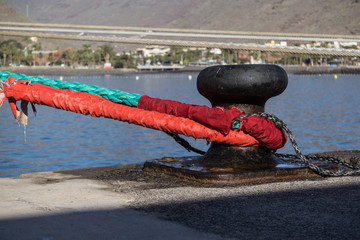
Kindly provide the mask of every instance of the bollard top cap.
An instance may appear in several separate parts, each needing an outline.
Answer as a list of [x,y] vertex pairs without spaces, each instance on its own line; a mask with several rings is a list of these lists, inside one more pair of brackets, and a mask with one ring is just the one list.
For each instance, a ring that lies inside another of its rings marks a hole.
[[269,98],[279,95],[286,89],[288,81],[287,74],[284,69],[276,65],[256,64],[254,65],[226,65],[214,66],[206,68],[199,73],[197,80],[197,86],[199,93],[208,99],[214,105],[225,103],[248,103],[255,102],[263,105]]

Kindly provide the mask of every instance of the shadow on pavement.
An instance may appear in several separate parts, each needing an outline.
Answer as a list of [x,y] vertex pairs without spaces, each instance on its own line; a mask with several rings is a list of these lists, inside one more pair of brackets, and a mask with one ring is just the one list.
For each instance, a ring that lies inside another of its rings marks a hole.
[[[256,195],[241,195],[211,199],[190,201],[169,201],[169,203],[144,205],[135,201],[133,207],[136,211],[128,209],[76,212],[18,219],[0,220],[0,239],[219,239],[224,238],[247,239],[358,239],[359,235],[360,215],[360,183],[341,187],[336,187],[290,191]],[[212,233],[217,235],[207,235],[205,233]]]

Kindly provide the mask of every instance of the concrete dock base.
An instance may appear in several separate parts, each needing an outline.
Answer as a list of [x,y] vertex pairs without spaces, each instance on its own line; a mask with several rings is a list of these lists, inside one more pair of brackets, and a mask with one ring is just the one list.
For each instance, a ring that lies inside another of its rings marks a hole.
[[226,185],[222,186],[197,183],[166,175],[142,171],[142,165],[117,166],[76,170],[25,174],[17,178],[0,178],[0,239],[159,239],[355,239],[359,238],[360,212],[360,177],[321,178],[314,180],[290,181],[252,185]]
[[[148,213],[131,209],[131,204],[136,200],[136,195],[126,192],[122,193],[118,191],[119,187],[103,182],[64,173],[47,172],[43,173],[26,174],[18,178],[6,178],[0,179],[1,192],[0,201],[0,239],[38,239],[42,240],[63,239],[215,239],[222,239],[214,234],[198,231],[177,223],[160,219]],[[132,186],[138,184],[130,182],[118,182],[119,186]]]

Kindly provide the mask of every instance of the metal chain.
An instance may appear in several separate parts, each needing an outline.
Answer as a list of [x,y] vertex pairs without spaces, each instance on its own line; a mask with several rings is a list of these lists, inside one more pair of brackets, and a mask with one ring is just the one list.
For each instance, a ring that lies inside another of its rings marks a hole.
[[193,147],[191,145],[189,142],[179,136],[178,134],[166,132],[166,134],[167,134],[172,137],[175,141],[186,149],[190,152],[191,151],[199,154],[204,155],[206,152]]
[[[345,162],[333,157],[326,157],[314,155],[308,156],[310,155],[305,155],[303,156],[309,160],[312,159],[312,160],[316,160],[324,162],[331,162],[337,164],[342,165],[349,168],[354,169],[360,169],[360,167],[359,165],[355,165],[347,162]],[[287,161],[292,161],[292,160],[289,159],[299,159],[298,155],[292,154],[275,153],[273,154],[280,158],[287,158]],[[296,160],[292,162],[298,163],[302,163],[301,162],[300,160]]]
[[[273,153],[278,157],[282,158],[283,160],[307,166],[313,171],[318,174],[324,177],[354,176],[360,176],[360,165],[355,165],[345,162],[333,157],[311,156],[302,154],[296,142],[292,133],[285,123],[274,115],[265,113],[257,113],[255,114],[250,114],[241,116],[232,122],[232,128],[237,125],[239,125],[243,118],[250,116],[256,116],[265,118],[273,122],[278,129],[283,129],[287,134],[289,138],[296,153],[296,155],[292,154]],[[353,171],[341,172],[337,172],[325,169],[313,164],[309,161],[310,159],[315,160],[330,162],[342,165],[355,170]],[[181,138],[178,134],[170,133],[166,133],[175,139],[175,141],[188,150],[204,155],[206,152],[195,148],[190,145],[186,140]]]
[[7,84],[5,79],[0,79],[0,92],[4,91],[3,90],[3,86],[7,86],[8,88],[10,85],[8,83]]
[[[324,169],[318,166],[311,163],[301,152],[297,144],[291,131],[283,121],[278,118],[274,115],[265,113],[256,113],[254,114],[250,114],[241,116],[233,121],[232,126],[235,126],[236,124],[240,124],[241,120],[246,117],[251,116],[255,116],[262,117],[269,120],[273,122],[277,128],[282,129],[286,132],[291,142],[297,157],[298,158],[300,159],[301,163],[305,164],[308,167],[313,171],[318,174],[325,177],[351,176],[358,176],[360,175],[360,171],[358,166],[352,166],[351,168],[356,170],[344,172],[337,172],[329,170]],[[347,164],[344,162],[339,160],[335,160],[336,162],[346,166]]]
[[18,80],[17,78],[14,82],[13,82],[10,84],[6,82],[8,80],[6,79],[0,78],[0,92],[4,91],[3,86],[9,87],[16,84]]

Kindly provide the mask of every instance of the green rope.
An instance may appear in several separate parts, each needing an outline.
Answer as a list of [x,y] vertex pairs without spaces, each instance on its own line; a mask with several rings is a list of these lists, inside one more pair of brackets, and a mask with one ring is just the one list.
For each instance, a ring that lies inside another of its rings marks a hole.
[[104,88],[97,86],[92,86],[76,82],[72,83],[59,80],[54,80],[42,77],[29,76],[22,74],[20,75],[9,72],[0,72],[0,79],[6,79],[9,77],[13,77],[19,80],[28,80],[32,83],[37,83],[49,86],[54,88],[61,89],[66,89],[88,93],[100,96],[113,102],[128,105],[126,106],[137,107],[139,99],[142,95],[134,93],[129,93],[117,90]]

